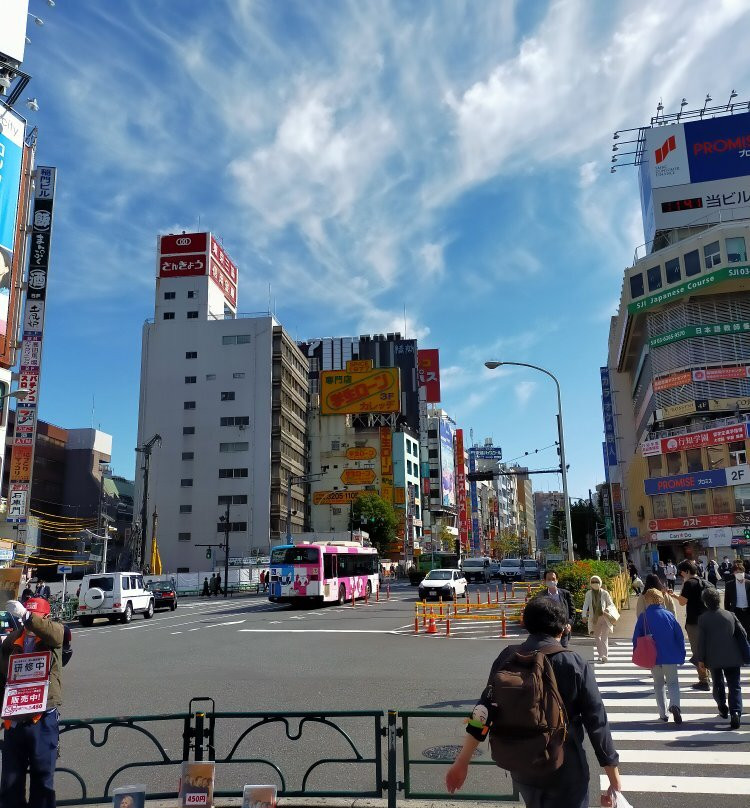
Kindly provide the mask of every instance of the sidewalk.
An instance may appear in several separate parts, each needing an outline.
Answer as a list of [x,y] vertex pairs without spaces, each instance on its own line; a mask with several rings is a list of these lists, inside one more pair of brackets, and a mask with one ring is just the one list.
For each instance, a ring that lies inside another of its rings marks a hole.
[[[621,610],[621,615],[620,619],[615,626],[611,638],[624,639],[632,640],[632,637],[637,619],[636,610],[637,596],[631,594],[630,601],[630,608]],[[680,626],[684,627],[685,623],[685,608],[679,604],[674,597],[676,616]]]

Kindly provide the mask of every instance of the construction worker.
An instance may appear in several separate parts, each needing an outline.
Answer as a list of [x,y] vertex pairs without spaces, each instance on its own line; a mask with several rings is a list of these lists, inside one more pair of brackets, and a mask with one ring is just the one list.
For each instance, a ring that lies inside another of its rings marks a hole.
[[[0,805],[4,808],[55,808],[54,778],[59,737],[58,708],[62,701],[62,680],[64,629],[62,624],[50,620],[50,604],[45,598],[30,598],[25,605],[15,600],[8,601],[6,609],[21,626],[4,640],[0,649],[0,686],[4,692],[11,657],[15,654],[50,650],[51,659],[47,701],[43,712],[4,721],[4,739],[2,751],[2,772],[0,776]],[[29,800],[26,796],[26,771],[30,771]]]

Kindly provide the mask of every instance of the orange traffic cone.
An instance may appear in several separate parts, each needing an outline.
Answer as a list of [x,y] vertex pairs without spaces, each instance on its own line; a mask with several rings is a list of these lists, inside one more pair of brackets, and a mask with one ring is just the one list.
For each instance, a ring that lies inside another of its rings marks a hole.
[[436,634],[437,632],[436,624],[434,616],[430,616],[426,634]]

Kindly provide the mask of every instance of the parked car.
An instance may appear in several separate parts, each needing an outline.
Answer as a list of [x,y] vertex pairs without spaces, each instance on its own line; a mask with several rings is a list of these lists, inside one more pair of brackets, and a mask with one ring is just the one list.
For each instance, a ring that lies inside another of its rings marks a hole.
[[462,571],[458,569],[439,569],[429,571],[419,585],[419,596],[420,600],[436,599],[441,597],[445,600],[452,600],[456,597],[467,597],[467,581]]
[[111,623],[118,622],[129,623],[134,613],[142,613],[145,619],[150,619],[154,612],[154,594],[145,588],[142,574],[135,572],[117,572],[113,573],[85,575],[82,580],[76,616],[82,626],[91,626],[95,618],[106,617]]
[[533,559],[522,559],[522,567],[524,575],[524,580],[537,580],[541,578],[541,570],[539,564]]
[[464,558],[461,563],[461,568],[468,583],[469,582],[487,583],[491,580],[490,563],[490,559],[486,557],[480,557],[476,558]]
[[152,581],[147,584],[146,588],[153,593],[154,599],[154,608],[169,607],[173,612],[177,607],[177,593],[174,587],[170,582],[158,581]]
[[13,617],[6,611],[0,611],[0,643],[11,633],[18,627],[18,625]]
[[523,570],[520,559],[503,559],[500,564],[499,573],[500,580],[505,583],[510,582],[523,580]]

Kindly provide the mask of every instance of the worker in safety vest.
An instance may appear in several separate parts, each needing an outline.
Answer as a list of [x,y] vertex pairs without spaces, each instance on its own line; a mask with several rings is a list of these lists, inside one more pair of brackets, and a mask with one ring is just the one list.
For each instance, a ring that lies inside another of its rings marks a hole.
[[[31,715],[19,715],[16,719],[3,721],[4,737],[2,752],[2,772],[0,776],[0,807],[5,808],[55,808],[54,778],[59,738],[58,710],[62,702],[62,679],[64,628],[62,624],[50,620],[50,603],[42,598],[31,598],[24,604],[11,599],[4,608],[22,625],[4,640],[0,649],[0,685],[4,694],[10,662],[14,654],[50,651],[51,660],[47,701],[43,712]],[[27,770],[30,772],[29,799],[25,798]]]

